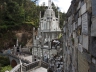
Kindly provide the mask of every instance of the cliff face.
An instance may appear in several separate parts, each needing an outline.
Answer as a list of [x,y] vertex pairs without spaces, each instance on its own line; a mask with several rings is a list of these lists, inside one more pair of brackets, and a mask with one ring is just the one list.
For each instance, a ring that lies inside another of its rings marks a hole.
[[20,44],[24,46],[32,46],[32,31],[28,31],[21,30],[17,31],[14,32],[16,37],[18,38]]
[[2,35],[0,38],[0,50],[3,49],[13,48],[14,45],[16,45],[16,41],[18,37],[19,43],[19,45],[20,43],[22,47],[25,46],[32,46],[32,40],[33,30],[33,26],[31,25],[21,25],[20,27],[15,30],[10,30],[3,34]]

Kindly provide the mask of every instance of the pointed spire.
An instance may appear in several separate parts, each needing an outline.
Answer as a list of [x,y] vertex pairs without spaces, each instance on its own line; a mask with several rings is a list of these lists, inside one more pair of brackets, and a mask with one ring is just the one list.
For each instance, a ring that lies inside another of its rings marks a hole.
[[59,10],[58,13],[58,25],[59,23],[60,17]]
[[15,49],[15,44],[14,47]]
[[17,39],[16,46],[18,46],[18,37]]
[[41,10],[40,12],[40,20],[41,18]]
[[51,4],[51,0],[48,0],[48,9],[51,9],[52,8]]

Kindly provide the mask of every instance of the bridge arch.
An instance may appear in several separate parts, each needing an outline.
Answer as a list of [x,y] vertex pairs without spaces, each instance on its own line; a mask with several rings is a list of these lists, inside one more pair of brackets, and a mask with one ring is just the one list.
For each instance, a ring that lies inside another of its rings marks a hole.
[[11,65],[13,69],[17,64],[17,62],[13,59],[11,62]]

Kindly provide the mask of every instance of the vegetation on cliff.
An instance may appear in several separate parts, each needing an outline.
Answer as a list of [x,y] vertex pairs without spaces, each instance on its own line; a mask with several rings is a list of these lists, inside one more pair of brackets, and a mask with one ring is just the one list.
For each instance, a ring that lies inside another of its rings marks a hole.
[[[44,12],[47,7],[45,6],[40,6],[36,5],[36,2],[39,0],[33,0],[35,1],[29,0],[0,0],[0,49],[5,49],[9,47],[12,47],[14,44],[16,40],[16,37],[13,31],[18,30],[20,30],[21,27],[25,27],[26,28],[25,26],[28,25],[27,28],[30,27],[28,26],[34,27],[32,26],[38,27],[39,21],[39,14],[41,10],[42,16],[44,15]],[[60,12],[60,27],[62,27],[64,19],[65,19],[65,13]],[[55,3],[52,3],[53,8],[56,13],[56,16],[58,16],[58,13],[59,7],[57,7],[53,4]]]

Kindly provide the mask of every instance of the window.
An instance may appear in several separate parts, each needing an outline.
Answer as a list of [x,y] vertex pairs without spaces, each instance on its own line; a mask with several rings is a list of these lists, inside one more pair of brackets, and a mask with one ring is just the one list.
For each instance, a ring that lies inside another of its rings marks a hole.
[[50,15],[53,16],[53,14]]
[[55,19],[52,20],[55,21]]
[[49,19],[49,17],[46,18]]
[[55,20],[58,21],[58,19]]
[[44,24],[44,29],[46,29],[46,24]]

